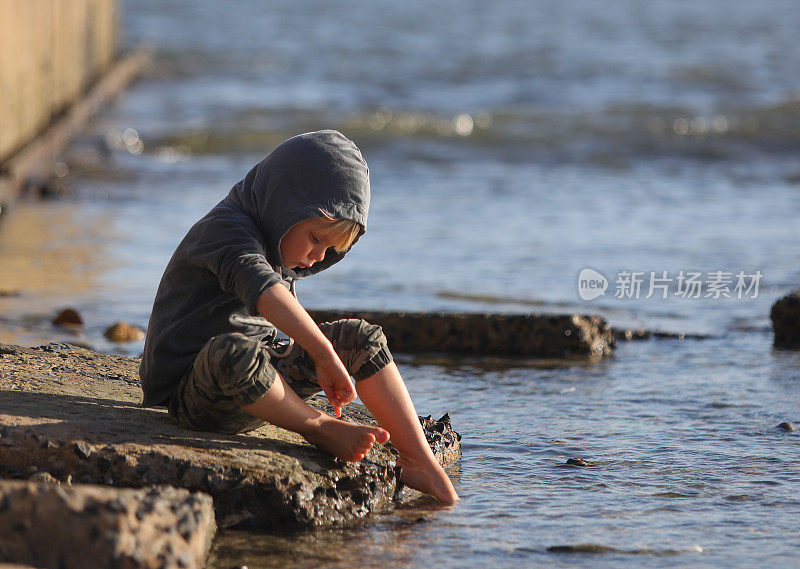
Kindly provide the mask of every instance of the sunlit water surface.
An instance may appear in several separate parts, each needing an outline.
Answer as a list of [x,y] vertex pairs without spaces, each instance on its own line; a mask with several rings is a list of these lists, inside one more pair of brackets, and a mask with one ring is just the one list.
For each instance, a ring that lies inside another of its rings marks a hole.
[[[766,561],[791,565],[800,555],[796,518],[800,518],[800,434],[776,428],[783,421],[800,421],[800,354],[772,350],[768,313],[773,302],[800,283],[800,81],[799,9],[794,2],[523,2],[359,3],[165,2],[125,1],[123,23],[127,44],[149,41],[160,49],[155,70],[101,116],[68,156],[67,199],[17,204],[0,224],[0,341],[30,344],[62,339],[129,356],[141,353],[142,342],[115,346],[103,339],[103,329],[119,319],[146,326],[159,277],[180,237],[271,147],[294,133],[336,127],[357,141],[370,165],[373,194],[369,231],[344,262],[297,287],[302,303],[317,308],[599,313],[617,327],[637,326],[708,337],[623,343],[609,361],[584,365],[398,356],[420,413],[450,414],[462,438],[464,455],[452,472],[463,501],[451,509],[420,501],[356,527],[280,537],[221,531],[214,553],[214,567],[476,566],[749,567]],[[621,271],[761,274],[759,288],[742,298],[683,298],[672,281],[666,297],[615,298],[615,278]],[[578,273],[588,267],[610,279],[608,294],[588,302],[578,296]],[[87,325],[79,332],[54,329],[49,320],[66,305],[79,309]],[[566,466],[568,458],[582,458],[595,466]]]

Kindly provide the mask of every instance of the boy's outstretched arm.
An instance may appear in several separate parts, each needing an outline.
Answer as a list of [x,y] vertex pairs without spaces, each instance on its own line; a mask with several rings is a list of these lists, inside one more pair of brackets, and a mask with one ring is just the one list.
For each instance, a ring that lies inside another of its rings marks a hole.
[[349,374],[331,344],[311,317],[293,295],[281,283],[269,288],[259,297],[256,307],[258,312],[274,325],[301,345],[314,360],[317,366],[317,379],[332,406],[337,416],[341,416],[341,408],[354,400],[356,396]]

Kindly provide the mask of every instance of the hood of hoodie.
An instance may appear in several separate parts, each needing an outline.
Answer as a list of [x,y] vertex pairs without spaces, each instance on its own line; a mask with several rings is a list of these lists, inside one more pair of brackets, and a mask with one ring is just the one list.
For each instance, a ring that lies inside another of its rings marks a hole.
[[276,270],[292,279],[303,278],[324,270],[342,259],[347,252],[340,253],[331,248],[327,250],[324,258],[310,267],[293,270],[285,267],[280,251],[280,241],[291,227],[310,218],[328,216],[338,219],[350,219],[362,227],[354,243],[366,232],[370,196],[369,169],[359,150],[353,142],[336,130],[325,130],[298,135],[277,146],[268,156],[249,171],[245,178],[235,185],[226,198],[231,205],[249,214],[264,238],[268,261]]

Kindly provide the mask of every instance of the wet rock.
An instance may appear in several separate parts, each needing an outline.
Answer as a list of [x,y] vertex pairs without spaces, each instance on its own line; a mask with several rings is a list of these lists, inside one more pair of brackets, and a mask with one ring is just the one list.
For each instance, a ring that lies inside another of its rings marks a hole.
[[[170,487],[139,489],[116,489],[93,486],[79,486],[69,487],[0,480],[0,548],[4,561],[27,564],[38,567],[57,567],[65,569],[84,569],[88,567],[105,567],[187,569],[203,567],[215,529],[211,497]],[[185,533],[173,531],[177,525],[188,529]]]
[[566,461],[566,465],[582,467],[592,467],[597,465],[592,462],[579,458],[571,458]]
[[67,308],[57,315],[52,322],[53,325],[69,328],[83,327],[84,323],[82,318],[76,310],[71,308]]
[[433,420],[431,416],[424,417],[420,417],[420,421],[427,440],[437,458],[443,463],[449,464],[453,463],[459,459],[461,455],[461,449],[460,445],[461,435],[453,430],[450,421],[450,415],[447,413],[438,420]]
[[[89,480],[127,487],[142,487],[153,483],[168,484],[210,494],[214,500],[217,520],[220,527],[241,526],[264,528],[320,526],[349,523],[394,506],[398,480],[395,448],[377,443],[361,463],[346,463],[307,444],[299,435],[267,425],[248,434],[231,436],[190,431],[177,426],[166,410],[142,408],[138,376],[139,359],[107,355],[64,344],[38,348],[18,348],[0,345],[0,368],[14,373],[14,388],[6,374],[0,374],[0,392],[4,393],[0,414],[1,444],[0,477],[28,478],[25,468],[45,469],[61,483]],[[437,458],[446,466],[460,456],[460,438],[445,415],[438,422],[426,417],[422,422]],[[363,407],[352,404],[345,407],[345,419],[365,423],[375,421]],[[308,403],[332,414],[325,398],[317,396]],[[64,366],[54,372],[54,363]]]
[[392,350],[399,352],[444,352],[477,355],[500,355],[557,358],[577,356],[584,357],[603,357],[612,354],[615,342],[612,332],[605,320],[597,316],[578,315],[502,314],[370,311],[366,312],[313,311],[309,314],[318,322],[347,318],[362,318],[383,328]]
[[125,342],[141,340],[145,337],[145,332],[139,328],[124,322],[118,322],[104,331],[104,336],[111,341],[116,342]]
[[776,426],[778,427],[776,428],[786,431],[793,431],[795,430],[795,426],[790,422],[782,422]]
[[778,300],[772,307],[770,315],[772,322],[774,334],[774,346],[778,348],[791,349],[796,350],[800,349],[800,290],[797,290]]

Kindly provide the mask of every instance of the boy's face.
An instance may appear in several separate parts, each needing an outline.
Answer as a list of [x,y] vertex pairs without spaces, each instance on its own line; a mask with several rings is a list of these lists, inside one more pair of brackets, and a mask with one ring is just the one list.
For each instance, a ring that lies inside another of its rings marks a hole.
[[309,267],[324,258],[326,250],[335,244],[329,236],[325,236],[320,230],[325,224],[325,220],[313,219],[308,219],[291,227],[281,240],[280,245],[280,250],[285,267],[291,269]]

